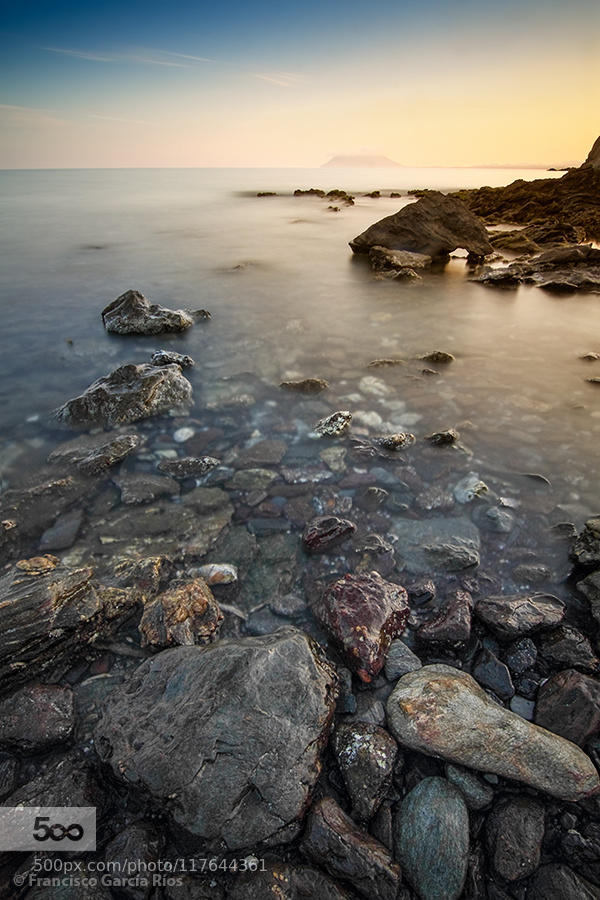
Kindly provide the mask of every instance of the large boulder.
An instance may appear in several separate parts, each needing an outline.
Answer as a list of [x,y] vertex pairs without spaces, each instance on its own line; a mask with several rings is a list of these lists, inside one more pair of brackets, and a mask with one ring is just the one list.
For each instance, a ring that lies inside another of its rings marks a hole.
[[335,704],[336,675],[309,636],[294,628],[285,628],[266,636],[224,640],[206,647],[184,646],[167,650],[142,664],[124,684],[112,693],[96,733],[96,745],[101,756],[109,761],[115,776],[146,794],[172,818],[178,831],[200,842],[205,849],[235,851],[256,846],[285,843],[296,836],[321,769],[320,754],[327,741]]
[[483,224],[468,208],[463,202],[438,192],[431,191],[415,203],[404,207],[396,213],[377,222],[350,242],[350,246],[355,253],[368,253],[372,247],[378,246],[392,250],[406,250],[434,257],[445,257],[457,248],[465,248],[472,257],[483,257],[493,251]]
[[515,713],[500,706],[484,691],[470,675],[445,665],[430,665],[401,677],[388,700],[387,713],[390,731],[400,743],[412,749],[478,770],[523,782],[531,787],[567,801],[576,801],[600,792],[600,778],[590,758],[576,745],[529,722]]
[[600,135],[594,143],[589,153],[587,158],[582,167],[591,167],[600,168]]
[[135,290],[128,290],[105,307],[102,312],[102,320],[107,331],[120,334],[135,334],[154,335],[166,332],[181,332],[192,326],[194,321],[192,316],[184,310],[172,310],[149,302],[141,293]]
[[96,380],[80,395],[68,401],[55,412],[60,423],[76,427],[111,426],[128,423],[176,408],[188,406],[192,401],[192,386],[182,374],[181,368],[175,364],[160,367],[143,364],[137,365],[127,364]]

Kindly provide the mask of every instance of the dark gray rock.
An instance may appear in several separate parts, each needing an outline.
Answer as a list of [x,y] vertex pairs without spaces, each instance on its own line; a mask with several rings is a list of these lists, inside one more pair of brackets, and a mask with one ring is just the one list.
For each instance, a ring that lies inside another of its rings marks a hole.
[[107,331],[119,334],[133,334],[154,335],[167,332],[181,332],[192,326],[194,321],[191,315],[183,310],[172,310],[149,302],[141,293],[135,290],[128,290],[105,307],[102,312],[102,320]]
[[562,736],[582,747],[589,739],[600,731],[600,682],[582,674],[574,669],[567,669],[553,676],[542,685],[538,692],[535,713],[536,724]]
[[473,810],[481,810],[491,805],[494,797],[494,793],[493,788],[474,773],[462,767],[450,764],[446,766],[446,776],[449,782],[455,786],[462,794],[468,807]]
[[421,659],[401,640],[396,639],[391,642],[385,661],[385,676],[390,681],[395,681],[403,675],[416,670],[422,667]]
[[160,648],[176,645],[191,645],[208,643],[216,639],[223,617],[210,589],[203,578],[197,578],[187,583],[174,584],[166,591],[147,602],[139,625],[142,647],[149,646]]
[[527,896],[528,900],[600,900],[600,888],[580,876],[567,866],[562,864],[551,863],[540,867],[531,880]]
[[160,497],[179,495],[180,489],[178,483],[172,478],[144,472],[136,472],[134,473],[124,473],[112,479],[120,490],[122,504],[133,505],[151,502]]
[[390,731],[401,745],[470,768],[510,778],[565,800],[577,800],[597,793],[600,789],[600,778],[590,759],[575,745],[532,724],[493,701],[469,675],[445,665],[431,665],[403,676],[398,682],[387,703],[387,718]]
[[600,623],[600,568],[577,583],[578,590],[586,597],[589,602],[592,615],[597,622]]
[[398,750],[396,742],[385,730],[375,725],[356,722],[351,724],[341,724],[334,733],[333,744],[334,753],[352,803],[352,817],[364,821],[370,820],[377,810],[390,785]]
[[19,765],[18,761],[14,756],[7,754],[0,755],[0,801],[11,794],[16,789],[19,770]]
[[458,518],[432,518],[420,521],[398,519],[393,524],[391,530],[398,538],[395,548],[399,566],[412,574],[428,574],[438,571],[456,572],[479,565],[480,557],[479,553],[480,539],[478,530],[469,519],[462,517]]
[[456,900],[462,894],[467,871],[469,852],[469,816],[462,794],[444,778],[432,777],[421,781],[402,802],[396,814],[394,825],[395,856],[401,863],[405,877],[423,900]]
[[497,658],[494,653],[484,648],[478,656],[473,669],[473,675],[479,684],[491,690],[502,699],[507,700],[511,698],[515,692],[514,687],[508,667]]
[[306,551],[312,553],[323,553],[342,543],[353,535],[356,530],[356,525],[349,520],[340,518],[336,516],[321,516],[311,520],[305,527],[302,537],[303,546]]
[[284,843],[295,838],[321,768],[320,753],[327,740],[334,708],[336,676],[310,637],[293,628],[286,628],[268,636],[224,640],[206,647],[183,647],[167,650],[142,664],[125,683],[111,694],[96,733],[96,745],[101,757],[109,761],[115,776],[150,796],[184,832],[202,841],[205,849],[235,851],[260,845]]
[[[144,900],[154,892],[152,874],[152,864],[156,865],[160,857],[163,846],[163,840],[155,826],[148,822],[140,821],[129,826],[115,836],[108,844],[105,849],[105,859],[109,862],[116,864],[114,871],[119,873],[125,877],[120,889],[125,895],[136,900]],[[140,874],[140,884],[136,884],[135,876],[127,882],[129,860],[133,862],[136,867],[134,875]]]
[[73,693],[70,687],[57,685],[30,684],[0,702],[0,747],[16,748],[26,752],[38,752],[69,739],[72,733],[74,724],[74,710]]
[[83,474],[90,476],[100,474],[122,460],[140,446],[142,439],[138,434],[118,434],[112,437],[106,434],[98,435],[82,435],[57,447],[48,457],[48,461],[53,463],[74,465]]
[[513,675],[519,675],[531,668],[535,665],[537,657],[537,648],[533,641],[529,638],[522,638],[515,641],[508,647],[504,657],[505,661]]
[[572,556],[576,564],[583,567],[592,568],[596,568],[600,567],[600,517],[590,518],[586,523],[585,527],[576,540],[572,550]]
[[83,518],[83,509],[75,509],[60,515],[52,526],[44,532],[40,540],[39,549],[44,552],[62,550],[70,548],[75,542],[81,526]]
[[570,626],[562,625],[560,627],[546,633],[540,638],[538,645],[540,653],[546,661],[557,667],[566,668],[571,667],[594,673],[600,669],[600,662],[594,652],[589,639],[578,630]]
[[201,457],[186,457],[168,460],[163,460],[157,464],[157,470],[173,478],[182,479],[191,477],[198,478],[203,476],[213,469],[220,465],[220,460],[209,456]]
[[300,846],[302,851],[307,857],[334,877],[350,883],[352,888],[370,900],[396,900],[401,878],[400,867],[394,863],[388,850],[371,836],[357,827],[350,817],[345,814],[331,797],[325,797],[314,805],[310,812],[305,833]]
[[545,628],[555,625],[562,620],[565,610],[563,601],[552,595],[540,593],[538,594],[521,594],[492,596],[483,598],[478,601],[475,608],[476,615],[499,637],[510,640],[533,632],[541,628]]
[[527,877],[533,873],[539,866],[545,827],[545,810],[542,803],[527,797],[502,800],[495,805],[486,822],[486,839],[489,857],[496,872],[507,881],[511,882]]
[[496,268],[484,267],[472,276],[471,280],[485,284],[514,287],[521,283],[532,284],[554,293],[571,293],[577,291],[600,292],[600,250],[584,244],[567,244],[560,247],[547,250],[525,261],[515,261],[506,266]]
[[116,369],[108,375],[95,381],[80,395],[68,401],[55,412],[59,423],[75,427],[112,426],[132,422],[176,408],[187,407],[192,401],[192,387],[177,365],[162,366],[138,365],[127,364]]
[[429,191],[426,196],[374,224],[349,243],[354,253],[367,253],[374,245],[393,250],[406,250],[434,257],[446,256],[458,248],[465,248],[473,257],[482,257],[493,252],[483,222],[475,216],[462,201],[447,196],[439,192]]
[[318,394],[325,390],[329,387],[328,382],[323,379],[317,378],[307,378],[300,380],[281,382],[280,387],[286,390],[309,395]]
[[447,593],[445,605],[435,617],[420,627],[417,632],[418,638],[423,641],[446,643],[457,643],[469,641],[471,631],[471,619],[473,607],[473,600],[471,594],[466,591],[458,590]]
[[182,354],[172,351],[162,349],[156,351],[152,354],[151,361],[152,365],[158,366],[176,364],[183,368],[189,368],[194,366],[195,362],[191,356]]
[[75,754],[71,753],[57,762],[43,768],[41,772],[32,779],[19,787],[3,802],[7,806],[24,806],[85,807],[96,806],[99,819],[105,803],[104,792],[95,778],[90,765]]
[[[266,858],[264,872],[260,868],[255,872],[248,871],[244,873],[238,872],[227,890],[227,900],[313,900],[350,900],[349,895],[345,890],[324,874],[311,866],[293,864]],[[219,896],[213,898],[213,893],[188,899],[193,900],[219,900]],[[173,894],[173,900],[187,900],[178,894]]]

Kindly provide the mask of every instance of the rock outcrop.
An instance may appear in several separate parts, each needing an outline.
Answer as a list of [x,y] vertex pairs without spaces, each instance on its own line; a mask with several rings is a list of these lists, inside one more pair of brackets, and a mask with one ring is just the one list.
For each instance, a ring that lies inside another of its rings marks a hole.
[[55,412],[58,421],[67,425],[83,428],[97,426],[111,427],[120,424],[133,422],[174,408],[185,407],[192,402],[192,388],[178,365],[154,366],[143,364],[138,365],[128,364],[116,369],[108,375],[93,382],[81,395],[69,400]]
[[429,191],[420,200],[377,222],[350,242],[350,246],[355,253],[369,253],[372,247],[378,246],[391,250],[404,250],[433,257],[445,257],[458,248],[465,248],[473,258],[482,258],[493,251],[484,225],[469,209],[465,204],[453,197],[449,197],[439,192]]
[[128,290],[105,307],[102,312],[102,320],[107,331],[120,334],[131,334],[154,335],[167,332],[181,332],[192,326],[194,322],[193,316],[183,310],[172,310],[149,302],[141,293],[135,290]]
[[112,693],[96,734],[96,749],[110,764],[116,777],[149,795],[184,833],[202,841],[205,849],[235,851],[256,846],[286,843],[297,834],[321,768],[320,753],[327,741],[334,709],[336,676],[314,642],[298,629],[286,628],[266,636],[224,640],[204,648],[193,646],[170,649],[143,663],[123,685]]
[[554,293],[571,293],[577,291],[595,293],[600,293],[600,251],[588,245],[568,244],[562,247],[548,250],[525,261],[516,261],[506,266],[494,267],[485,266],[471,277],[472,281],[494,286],[513,288],[521,284],[530,284]]
[[594,143],[587,158],[582,167],[591,167],[600,168],[600,135]]

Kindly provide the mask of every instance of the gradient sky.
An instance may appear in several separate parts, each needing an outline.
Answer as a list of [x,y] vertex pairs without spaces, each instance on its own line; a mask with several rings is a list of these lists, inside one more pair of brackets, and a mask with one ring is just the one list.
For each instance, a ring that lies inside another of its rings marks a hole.
[[405,165],[580,164],[600,131],[600,4],[593,0],[417,0],[305,0],[301,3],[234,0],[224,3],[141,0],[100,0],[93,4],[61,0],[3,1],[0,37],[0,168],[150,166],[318,166],[336,153],[380,152]]

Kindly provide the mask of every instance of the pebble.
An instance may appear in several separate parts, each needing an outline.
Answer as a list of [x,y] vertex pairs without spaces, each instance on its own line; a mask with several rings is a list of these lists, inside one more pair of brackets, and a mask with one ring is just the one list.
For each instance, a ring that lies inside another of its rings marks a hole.
[[183,443],[194,437],[195,433],[196,433],[194,429],[190,427],[181,427],[176,430],[173,434],[173,440],[178,443]]

